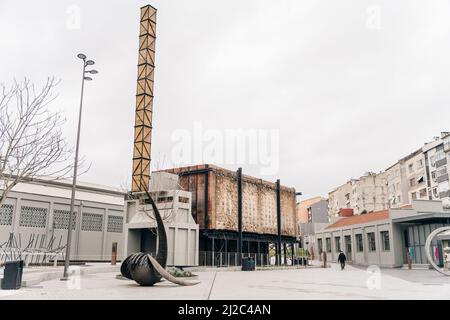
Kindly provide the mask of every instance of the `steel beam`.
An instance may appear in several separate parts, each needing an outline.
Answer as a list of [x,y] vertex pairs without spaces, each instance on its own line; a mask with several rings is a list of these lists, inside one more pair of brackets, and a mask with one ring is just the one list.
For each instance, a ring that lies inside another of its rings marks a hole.
[[277,245],[276,256],[277,264],[280,265],[281,263],[281,241],[282,243],[281,236],[281,191],[280,182],[279,178],[276,182],[276,200],[277,220],[277,236],[278,234]]
[[238,264],[241,265],[242,249],[242,219],[242,168],[237,169],[237,177],[238,203]]

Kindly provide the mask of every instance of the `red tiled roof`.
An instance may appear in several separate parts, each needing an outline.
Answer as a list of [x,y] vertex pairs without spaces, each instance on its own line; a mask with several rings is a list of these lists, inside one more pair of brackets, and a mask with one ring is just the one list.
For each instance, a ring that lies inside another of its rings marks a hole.
[[350,217],[342,218],[337,221],[333,224],[329,225],[326,229],[338,228],[353,225],[366,223],[374,221],[383,220],[385,220],[389,218],[389,210],[384,210],[382,211],[381,211],[357,215]]

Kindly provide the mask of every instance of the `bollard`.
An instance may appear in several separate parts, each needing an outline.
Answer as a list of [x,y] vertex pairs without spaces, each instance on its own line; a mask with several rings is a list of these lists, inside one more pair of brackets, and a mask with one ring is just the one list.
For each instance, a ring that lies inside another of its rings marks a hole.
[[111,265],[116,265],[117,259],[117,242],[113,242],[112,245],[112,250]]
[[327,268],[327,257],[326,252],[323,252],[323,263],[324,261],[323,266],[325,268]]

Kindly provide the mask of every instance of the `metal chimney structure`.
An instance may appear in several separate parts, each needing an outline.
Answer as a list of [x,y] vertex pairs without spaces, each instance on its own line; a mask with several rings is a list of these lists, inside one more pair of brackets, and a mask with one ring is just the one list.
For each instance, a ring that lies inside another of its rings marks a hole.
[[153,95],[154,83],[155,53],[156,27],[156,18],[157,10],[149,4],[140,9],[140,21],[139,46],[136,104],[134,135],[133,167],[132,180],[132,192],[142,192],[150,189],[151,140],[152,132]]

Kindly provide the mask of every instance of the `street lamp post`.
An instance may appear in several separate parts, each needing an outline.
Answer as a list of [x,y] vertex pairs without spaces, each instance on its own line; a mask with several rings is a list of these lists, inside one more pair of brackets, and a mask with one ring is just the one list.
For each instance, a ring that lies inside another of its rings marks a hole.
[[65,261],[63,278],[62,276],[61,280],[68,280],[69,276],[68,272],[70,261],[70,254],[73,222],[74,206],[76,189],[76,185],[78,165],[79,144],[80,136],[81,123],[82,111],[82,107],[84,90],[84,86],[85,80],[90,82],[93,78],[86,76],[87,73],[92,74],[96,74],[99,72],[95,70],[86,70],[86,66],[90,66],[95,64],[95,62],[91,60],[86,60],[86,55],[80,53],[76,56],[83,61],[83,68],[82,79],[81,94],[79,112],[78,124],[76,145],[73,178],[72,189],[70,206],[68,226],[67,239]]

